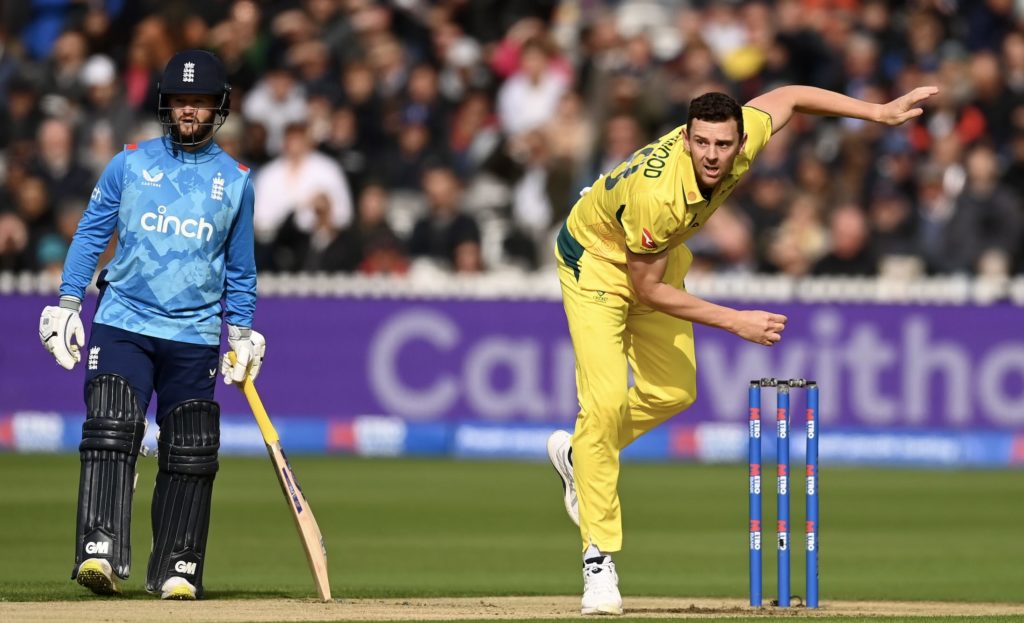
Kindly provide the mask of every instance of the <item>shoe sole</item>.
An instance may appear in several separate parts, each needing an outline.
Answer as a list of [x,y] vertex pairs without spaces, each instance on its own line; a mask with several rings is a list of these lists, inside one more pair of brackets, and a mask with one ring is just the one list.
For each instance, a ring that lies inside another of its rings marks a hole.
[[558,448],[553,446],[549,443],[547,450],[550,462],[558,477],[563,489],[563,502],[567,513],[575,525],[579,526],[578,518],[572,513],[572,499],[569,490],[569,480],[560,467],[561,463],[558,456]]
[[195,594],[186,586],[181,586],[173,589],[166,594],[162,595],[160,599],[167,600],[190,601],[196,600]]
[[107,596],[112,595],[118,595],[120,591],[114,582],[101,570],[97,564],[87,560],[79,569],[76,578],[77,583],[93,592],[94,594]]
[[599,606],[591,608],[581,608],[581,615],[608,615],[615,616],[624,614],[621,606],[606,605],[604,606]]

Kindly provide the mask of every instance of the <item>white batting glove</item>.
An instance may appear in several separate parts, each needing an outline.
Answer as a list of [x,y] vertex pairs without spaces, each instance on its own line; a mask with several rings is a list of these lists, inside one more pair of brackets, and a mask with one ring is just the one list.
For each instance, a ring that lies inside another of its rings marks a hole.
[[254,381],[258,375],[265,355],[266,343],[264,336],[258,332],[248,328],[234,326],[228,324],[228,343],[235,355],[235,364],[231,363],[229,355],[225,353],[221,360],[221,373],[226,384],[241,383],[248,374],[249,379]]
[[[80,318],[81,300],[71,296],[62,296],[58,306],[45,306],[40,318],[39,329],[39,337],[44,347],[52,354],[59,365],[68,370],[73,369],[76,363],[81,360],[80,347],[85,346],[85,339],[84,328]],[[73,343],[72,338],[77,342]]]

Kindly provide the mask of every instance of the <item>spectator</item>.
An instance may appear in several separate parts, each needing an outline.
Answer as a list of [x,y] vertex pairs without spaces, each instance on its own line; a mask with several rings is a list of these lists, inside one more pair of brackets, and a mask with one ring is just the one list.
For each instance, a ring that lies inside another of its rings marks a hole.
[[85,144],[99,132],[109,132],[116,144],[124,144],[135,125],[135,115],[118,88],[115,64],[111,58],[99,54],[89,58],[82,70],[81,81],[85,91],[82,114],[82,122],[79,129],[78,138],[80,144]]
[[280,154],[283,148],[285,129],[291,124],[300,122],[306,118],[308,107],[303,87],[295,81],[290,71],[281,64],[270,69],[243,101],[242,111],[248,120],[262,125],[266,130],[267,139],[266,144],[267,152],[273,156]]
[[916,223],[911,202],[908,196],[893,186],[883,186],[876,191],[870,203],[868,214],[871,232],[870,237],[878,253],[879,260],[882,264],[889,258],[905,258],[917,256],[916,239]]
[[329,197],[323,193],[317,193],[311,199],[309,209],[315,219],[307,232],[299,229],[295,221],[295,213],[291,214],[278,230],[273,247],[274,266],[278,270],[284,272],[308,271],[313,272],[335,272],[345,269],[347,251],[341,234],[342,230],[332,221],[332,208]]
[[455,113],[448,141],[452,154],[453,166],[460,178],[466,180],[476,175],[484,163],[494,152],[501,140],[500,130],[498,128],[489,97],[483,92],[473,92],[466,97]]
[[606,121],[601,151],[597,153],[578,186],[581,187],[590,185],[599,175],[610,171],[619,164],[629,158],[633,152],[641,147],[645,139],[641,132],[640,126],[634,117],[627,115],[617,115]]
[[388,187],[395,190],[418,190],[425,170],[429,164],[446,160],[445,155],[434,147],[430,129],[422,123],[406,119],[400,127],[395,145],[384,153],[379,168]]
[[[1024,258],[1008,249],[1014,224],[1003,206],[1006,192],[1024,194],[1024,28],[1007,0],[976,2],[790,1],[736,3],[678,2],[575,3],[543,2],[399,2],[305,0],[283,4],[232,0],[152,9],[149,3],[58,3],[44,16],[10,1],[0,33],[0,181],[6,190],[0,211],[9,215],[4,266],[13,266],[11,241],[26,238],[25,256],[51,263],[63,247],[50,229],[46,241],[13,233],[35,231],[39,223],[24,223],[14,209],[26,178],[41,176],[59,219],[70,200],[83,204],[92,188],[72,183],[67,174],[85,169],[93,179],[122,144],[152,138],[157,73],[181,43],[212,48],[225,60],[234,89],[233,113],[218,140],[257,172],[283,153],[285,128],[305,122],[314,147],[338,165],[357,195],[372,176],[388,195],[388,221],[404,240],[427,203],[421,181],[425,170],[450,165],[465,191],[463,208],[480,224],[479,244],[456,256],[446,255],[445,265],[498,269],[526,258],[547,259],[541,218],[525,218],[570,209],[575,193],[624,160],[648,140],[677,128],[693,96],[711,90],[729,91],[741,99],[787,82],[814,84],[878,102],[927,82],[943,87],[924,115],[902,131],[852,121],[795,121],[779,132],[760,157],[759,179],[739,191],[718,237],[708,235],[698,261],[704,269],[785,271],[798,274],[812,270],[825,225],[819,216],[808,220],[807,200],[821,208],[851,202],[864,206],[880,259],[912,255],[934,272],[1024,271]],[[286,223],[305,238],[320,230],[311,195],[329,190],[316,186],[300,209],[278,206],[262,234],[263,267],[273,267],[273,245]],[[967,164],[980,144],[991,145],[1007,166],[991,194],[970,177]],[[50,117],[71,130],[77,151],[55,159],[39,128]],[[380,235],[382,267],[402,269],[402,247]],[[947,227],[962,225],[979,237],[968,254],[964,237],[950,251]],[[333,221],[348,202],[331,198],[332,231],[345,238],[351,231]],[[266,188],[268,201],[295,193],[286,185]],[[814,231],[806,245],[792,231]],[[985,215],[980,224],[963,214]]]
[[523,45],[520,70],[509,78],[501,87],[498,94],[498,112],[499,120],[504,131],[512,136],[543,126],[553,117],[560,99],[567,89],[568,85],[564,75],[554,70],[551,63],[552,54],[548,46],[539,39],[531,39]]
[[335,161],[312,149],[307,126],[302,122],[290,124],[285,130],[282,155],[267,164],[258,174],[255,181],[256,205],[254,219],[258,260],[262,259],[264,267],[273,267],[272,251],[267,247],[273,240],[277,231],[289,218],[299,232],[309,234],[314,230],[318,216],[312,200],[319,194],[327,195],[329,201],[331,221],[334,227],[340,229],[348,224],[352,216],[352,203],[345,175]]
[[345,261],[342,270],[354,270],[368,274],[404,274],[408,269],[409,263],[400,240],[387,223],[388,196],[384,187],[376,183],[369,183],[359,196],[357,220],[344,234]]
[[29,241],[28,229],[25,223],[17,214],[10,212],[0,212],[0,270],[9,271],[19,271],[27,269],[31,266],[26,253]]
[[36,167],[36,172],[44,182],[53,201],[58,203],[66,200],[87,196],[93,185],[92,173],[77,163],[71,126],[62,119],[47,119],[40,127],[38,137],[39,155]]
[[36,135],[44,116],[38,104],[38,92],[35,87],[28,79],[16,76],[9,82],[7,90],[7,98],[4,106],[0,107],[0,148],[7,148],[13,144],[33,139]]
[[878,261],[871,243],[867,221],[863,210],[856,204],[845,204],[834,209],[829,219],[829,252],[814,265],[813,273],[817,275],[852,276],[870,276],[878,273]]
[[362,191],[366,176],[371,163],[371,156],[362,144],[360,138],[359,129],[353,109],[347,107],[339,107],[332,112],[328,134],[319,147],[324,153],[335,159],[339,163],[351,185],[353,194],[358,194]]
[[463,212],[460,201],[461,189],[457,178],[451,169],[444,167],[433,167],[424,171],[422,185],[427,198],[429,212],[415,224],[408,245],[410,255],[414,258],[426,258],[455,269],[474,272],[482,269],[479,250],[480,242],[480,230],[475,220]]

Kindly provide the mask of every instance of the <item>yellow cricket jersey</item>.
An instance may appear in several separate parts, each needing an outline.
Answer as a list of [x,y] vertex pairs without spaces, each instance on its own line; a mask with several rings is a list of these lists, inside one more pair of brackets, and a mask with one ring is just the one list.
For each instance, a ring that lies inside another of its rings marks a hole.
[[679,246],[698,231],[729,195],[771,136],[771,118],[767,113],[750,107],[742,107],[744,128],[747,138],[731,169],[722,179],[708,200],[703,197],[698,187],[691,157],[685,148],[681,125],[633,154],[630,158],[596,181],[590,190],[577,201],[558,237],[557,247],[564,262],[578,272],[577,263],[584,250],[594,256],[616,264],[626,264],[626,249],[638,254],[658,253]]

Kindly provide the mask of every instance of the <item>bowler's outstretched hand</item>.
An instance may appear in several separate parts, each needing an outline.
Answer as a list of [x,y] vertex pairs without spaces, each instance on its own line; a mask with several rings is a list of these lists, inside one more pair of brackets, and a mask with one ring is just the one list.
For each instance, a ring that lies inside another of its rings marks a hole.
[[940,90],[934,86],[925,86],[916,88],[909,92],[883,105],[879,121],[890,126],[896,126],[923,114],[923,109],[919,105]]

